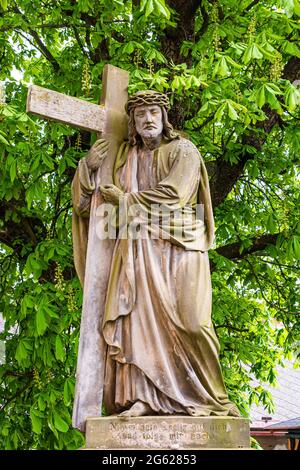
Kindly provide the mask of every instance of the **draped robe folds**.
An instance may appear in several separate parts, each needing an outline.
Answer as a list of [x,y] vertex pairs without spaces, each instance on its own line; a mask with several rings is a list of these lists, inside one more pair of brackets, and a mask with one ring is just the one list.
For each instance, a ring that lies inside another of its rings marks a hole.
[[[219,345],[211,320],[211,286],[208,251],[213,241],[214,227],[207,173],[201,157],[195,146],[187,140],[179,137],[171,141],[163,140],[159,148],[153,151],[146,151],[125,143],[121,146],[116,159],[114,173],[114,184],[124,191],[125,228],[146,218],[155,210],[153,205],[161,204],[170,211],[171,217],[167,221],[159,219],[149,229],[149,224],[139,224],[140,238],[124,237],[120,228],[116,241],[111,266],[102,330],[107,347],[107,354],[105,359],[104,404],[108,414],[113,414],[129,408],[137,400],[147,403],[154,413],[163,414],[181,413],[197,416],[218,415],[236,415],[236,407],[229,401],[225,388],[219,361]],[[90,196],[95,187],[84,158],[80,163],[72,184],[74,210],[73,229],[75,264],[79,277],[83,282]],[[172,215],[180,206],[186,219],[185,230],[181,230],[182,220],[177,221]],[[196,203],[204,205],[204,220],[195,216]],[[164,236],[167,232],[172,234],[168,240]]]

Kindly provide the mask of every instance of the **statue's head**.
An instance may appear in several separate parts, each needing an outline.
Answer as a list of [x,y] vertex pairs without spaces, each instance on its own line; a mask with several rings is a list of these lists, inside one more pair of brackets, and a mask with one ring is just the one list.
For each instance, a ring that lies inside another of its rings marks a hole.
[[142,138],[156,138],[162,135],[168,140],[176,138],[178,134],[175,133],[172,126],[168,120],[167,111],[169,107],[169,104],[167,96],[156,91],[150,90],[137,92],[128,99],[125,109],[129,116],[128,132],[129,142],[132,145],[137,145]]

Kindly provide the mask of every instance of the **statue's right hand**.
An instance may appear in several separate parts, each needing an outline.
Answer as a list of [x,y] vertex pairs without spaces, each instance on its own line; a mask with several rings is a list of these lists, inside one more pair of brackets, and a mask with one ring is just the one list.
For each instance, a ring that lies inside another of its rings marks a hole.
[[87,162],[88,168],[92,171],[97,171],[98,169],[101,165],[104,159],[107,155],[109,144],[108,140],[102,139],[98,139],[93,145],[85,158],[86,164]]

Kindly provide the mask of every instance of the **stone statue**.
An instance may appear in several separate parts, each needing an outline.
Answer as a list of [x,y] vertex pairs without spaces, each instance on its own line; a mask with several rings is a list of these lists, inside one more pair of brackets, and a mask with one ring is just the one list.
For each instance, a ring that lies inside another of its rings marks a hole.
[[[238,409],[229,401],[223,380],[218,356],[219,345],[211,320],[211,284],[208,253],[214,239],[214,225],[208,178],[204,163],[197,149],[192,143],[175,132],[168,120],[168,100],[166,96],[155,91],[137,92],[127,100],[126,110],[129,117],[128,140],[121,145],[115,159],[112,184],[99,186],[106,204],[113,205],[112,219],[117,227],[106,297],[104,318],[100,326],[106,347],[103,389],[103,402],[108,415],[118,414],[122,416],[163,415],[181,414],[195,416],[240,416]],[[84,228],[89,216],[91,195],[95,189],[94,174],[106,157],[108,146],[105,140],[99,139],[80,162],[72,184],[75,221],[73,227],[81,235],[74,238],[75,265],[80,279],[84,276],[84,252],[88,234]],[[196,205],[204,206],[204,217],[197,216]],[[162,217],[158,212],[161,208],[165,211]]]

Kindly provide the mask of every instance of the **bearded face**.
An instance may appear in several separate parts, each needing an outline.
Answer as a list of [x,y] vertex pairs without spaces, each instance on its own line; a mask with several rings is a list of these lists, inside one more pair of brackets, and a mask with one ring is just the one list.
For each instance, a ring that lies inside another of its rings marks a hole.
[[160,106],[154,104],[152,105],[144,105],[135,107],[134,112],[134,118],[136,130],[139,135],[143,138],[149,139],[159,137],[162,133],[163,129],[162,110]]
[[131,96],[126,104],[125,109],[129,117],[128,128],[128,139],[130,145],[134,145],[141,144],[143,139],[156,139],[162,135],[168,140],[176,139],[178,135],[174,130],[168,119],[167,110],[169,105],[167,96],[156,91],[150,90],[138,92]]

